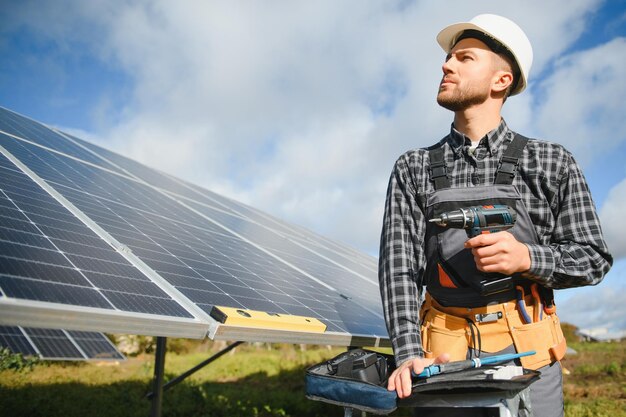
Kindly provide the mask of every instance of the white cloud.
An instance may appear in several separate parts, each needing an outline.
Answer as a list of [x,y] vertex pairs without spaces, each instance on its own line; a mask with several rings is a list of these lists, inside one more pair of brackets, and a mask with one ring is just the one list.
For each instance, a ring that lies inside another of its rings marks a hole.
[[572,151],[579,161],[584,165],[601,155],[609,152],[626,143],[626,134],[623,129],[623,111],[626,92],[626,80],[623,76],[624,56],[626,49],[626,38],[616,38],[609,42],[592,49],[571,54],[557,60],[553,74],[540,83],[539,95],[540,99],[536,112],[535,129],[540,136],[563,143]]
[[607,244],[614,258],[619,258],[626,257],[626,222],[615,219],[622,219],[626,206],[626,179],[624,179],[610,191],[609,195],[605,201],[600,214],[600,219]]
[[595,288],[587,288],[569,299],[564,303],[558,307],[561,320],[575,325],[579,328],[585,328],[589,329],[600,328],[606,328],[611,330],[612,332],[626,329],[626,318],[622,294],[616,292],[614,288],[606,285]]
[[615,263],[612,269],[607,275],[602,283],[596,286],[556,291],[556,302],[559,316],[562,322],[567,322],[575,325],[580,328],[606,328],[613,332],[626,330],[626,307],[623,300],[623,295],[626,288],[624,279],[626,275],[626,260],[622,260]]

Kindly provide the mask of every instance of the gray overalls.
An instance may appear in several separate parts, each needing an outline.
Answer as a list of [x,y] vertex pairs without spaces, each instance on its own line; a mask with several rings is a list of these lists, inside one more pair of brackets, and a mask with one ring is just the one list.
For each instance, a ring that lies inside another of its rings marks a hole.
[[[507,277],[500,274],[485,274],[477,269],[471,250],[464,248],[464,243],[468,238],[465,230],[440,227],[432,223],[427,224],[425,244],[427,263],[424,281],[428,294],[437,304],[441,311],[433,314],[433,306],[429,312],[422,307],[422,333],[423,342],[434,340],[433,334],[425,335],[427,327],[431,333],[435,328],[435,322],[450,323],[456,319],[459,327],[450,332],[460,331],[461,336],[471,329],[473,339],[475,330],[480,337],[480,330],[492,325],[474,322],[474,313],[461,318],[451,316],[445,311],[476,311],[514,304],[517,296],[516,287],[523,288],[528,295],[532,281],[517,276]],[[512,184],[517,171],[518,163],[528,139],[517,133],[504,152],[497,170],[493,185],[462,188],[450,188],[450,182],[447,176],[442,147],[430,150],[430,175],[436,190],[428,196],[425,211],[428,220],[437,217],[440,213],[470,206],[503,204],[515,209],[517,217],[514,227],[508,230],[519,241],[525,243],[538,243],[539,239],[518,189]],[[531,368],[542,371],[542,378],[530,386],[530,395],[536,415],[563,416],[562,379],[560,361],[565,349],[565,343],[556,314],[544,314],[540,323],[529,323],[529,326],[511,323],[518,313],[506,307],[497,325],[507,326],[515,343],[498,352],[491,350],[492,354],[528,350],[524,343],[543,341],[544,345],[539,348],[544,352],[544,361]],[[553,291],[539,286],[544,303],[553,300]],[[526,333],[521,337],[514,335],[522,327],[538,328],[537,333]],[[474,349],[468,349],[468,356],[481,349],[479,340],[478,346],[473,340]],[[433,415],[422,408],[423,416],[438,415],[433,408]],[[445,352],[449,346],[445,346],[438,351]],[[467,408],[460,415],[469,415]],[[468,327],[462,330],[465,319]],[[451,415],[449,411],[442,415]]]

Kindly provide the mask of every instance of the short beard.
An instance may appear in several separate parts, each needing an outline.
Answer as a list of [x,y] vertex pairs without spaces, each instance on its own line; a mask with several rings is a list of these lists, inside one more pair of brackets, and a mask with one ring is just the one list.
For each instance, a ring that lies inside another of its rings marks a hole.
[[474,89],[470,88],[463,91],[457,92],[451,96],[446,96],[439,93],[437,96],[437,103],[443,107],[454,112],[465,110],[472,106],[484,103],[490,95],[488,90],[481,91],[475,88]]

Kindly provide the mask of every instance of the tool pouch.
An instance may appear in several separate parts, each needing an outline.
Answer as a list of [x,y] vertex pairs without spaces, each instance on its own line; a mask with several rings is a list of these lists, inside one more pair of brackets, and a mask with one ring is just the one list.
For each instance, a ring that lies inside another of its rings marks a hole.
[[427,310],[423,312],[422,342],[425,352],[425,357],[430,358],[437,358],[441,353],[446,353],[450,355],[450,361],[456,361],[466,359],[468,349],[467,322],[464,318],[456,317],[444,313],[431,306]]
[[[468,347],[478,349],[472,343],[468,320],[474,319],[477,313],[498,313],[500,318],[493,321],[476,324],[476,331],[481,337],[481,350],[488,352],[498,352],[513,344],[518,352],[534,350],[537,354],[520,358],[523,368],[536,369],[562,359],[565,355],[566,345],[558,317],[555,313],[544,315],[540,321],[527,324],[522,321],[522,317],[514,302],[471,309],[456,307],[439,307],[428,293],[422,305],[420,316],[423,318],[421,329],[425,356],[429,358],[436,358],[442,353],[449,353],[451,362],[466,359]],[[529,295],[525,302],[525,308],[532,318],[536,313],[532,304],[532,299]]]
[[564,357],[566,349],[566,341],[563,334],[557,314],[547,315],[542,321],[527,324],[517,323],[511,323],[510,329],[514,345],[518,352],[533,350],[537,351],[535,355],[520,358],[522,364],[525,368],[536,369],[562,359]]

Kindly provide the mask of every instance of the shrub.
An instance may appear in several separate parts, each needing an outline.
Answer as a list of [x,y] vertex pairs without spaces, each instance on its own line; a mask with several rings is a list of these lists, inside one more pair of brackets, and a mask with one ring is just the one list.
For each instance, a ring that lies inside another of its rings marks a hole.
[[29,357],[25,358],[21,353],[13,353],[7,348],[0,348],[0,371],[7,370],[12,370],[16,372],[19,372],[27,370],[31,371],[35,365],[39,363],[39,358],[35,357]]

